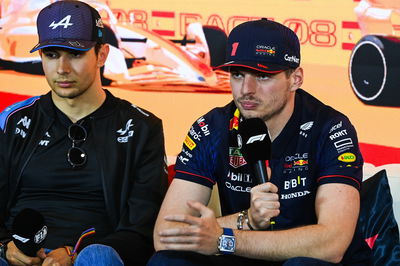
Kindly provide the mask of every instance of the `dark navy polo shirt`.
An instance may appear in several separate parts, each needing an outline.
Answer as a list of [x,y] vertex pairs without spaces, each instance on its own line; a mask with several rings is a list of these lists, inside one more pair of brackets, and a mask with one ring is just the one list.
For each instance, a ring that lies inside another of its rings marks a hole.
[[[269,164],[272,170],[271,182],[278,187],[281,207],[279,216],[275,218],[275,228],[281,229],[316,223],[315,204],[315,197],[318,186],[328,183],[343,183],[353,186],[359,190],[361,185],[363,160],[358,145],[356,131],[346,116],[321,102],[300,88],[296,93],[294,111],[290,119],[280,134],[272,143],[272,156]],[[243,157],[237,139],[240,114],[234,103],[234,101],[223,107],[214,109],[196,121],[190,129],[185,139],[182,150],[177,159],[176,166],[176,178],[187,180],[210,187],[217,183],[219,190],[222,214],[227,215],[249,208],[250,202],[250,191],[253,186],[257,185],[254,177],[253,166],[248,164]]]

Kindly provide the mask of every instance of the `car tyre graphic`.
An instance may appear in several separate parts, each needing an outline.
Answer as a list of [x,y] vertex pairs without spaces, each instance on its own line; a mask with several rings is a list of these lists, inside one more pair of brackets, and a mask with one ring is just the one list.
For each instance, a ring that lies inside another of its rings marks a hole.
[[400,38],[389,36],[367,35],[362,38],[356,45],[352,51],[350,59],[349,68],[350,83],[355,94],[363,103],[376,106],[392,106],[400,107]]

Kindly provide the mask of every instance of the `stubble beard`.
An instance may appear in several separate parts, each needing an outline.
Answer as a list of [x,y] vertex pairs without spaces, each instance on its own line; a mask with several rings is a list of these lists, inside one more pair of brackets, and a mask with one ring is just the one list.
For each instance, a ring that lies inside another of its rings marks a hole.
[[[240,104],[238,103],[242,100],[254,100],[258,103],[260,104],[264,103],[260,100],[254,97],[249,97],[243,96],[245,97],[241,97],[236,100],[235,99],[236,104],[239,108],[241,114],[245,119],[254,118],[259,118],[266,122],[272,118],[278,116],[284,109],[288,101],[285,97],[280,104],[279,102],[278,108],[274,109],[269,112],[256,114],[252,114],[246,110],[243,110]],[[272,100],[271,105],[273,105],[276,100]]]

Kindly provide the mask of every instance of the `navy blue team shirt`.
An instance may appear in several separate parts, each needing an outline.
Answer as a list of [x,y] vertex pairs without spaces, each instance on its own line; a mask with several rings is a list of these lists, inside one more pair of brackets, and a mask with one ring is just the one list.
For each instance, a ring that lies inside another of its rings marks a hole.
[[[269,162],[272,172],[271,182],[278,187],[280,206],[280,214],[275,219],[275,229],[285,229],[303,225],[313,224],[317,222],[315,211],[315,199],[318,186],[329,183],[344,183],[361,190],[363,160],[359,149],[356,131],[346,116],[321,102],[300,88],[296,92],[294,112],[279,136],[272,143],[272,156]],[[237,138],[240,118],[240,113],[233,101],[226,106],[214,109],[194,122],[184,141],[181,153],[178,156],[175,168],[176,172],[175,178],[191,181],[212,188],[213,184],[218,184],[222,215],[228,215],[249,208],[250,204],[250,189],[257,185],[252,165],[247,164],[241,152]]]

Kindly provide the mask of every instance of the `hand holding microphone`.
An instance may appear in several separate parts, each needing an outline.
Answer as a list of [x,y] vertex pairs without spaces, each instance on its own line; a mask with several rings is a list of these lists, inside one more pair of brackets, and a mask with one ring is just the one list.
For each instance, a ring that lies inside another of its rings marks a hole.
[[253,165],[255,176],[259,185],[252,188],[251,193],[251,201],[250,208],[248,212],[250,221],[254,228],[259,229],[272,228],[275,223],[272,218],[279,215],[279,208],[280,206],[277,186],[270,182],[269,179],[266,165],[266,161],[271,159],[271,141],[269,135],[268,129],[264,121],[259,118],[250,118],[242,121],[239,126],[239,133],[242,139],[242,145],[241,150],[244,157],[248,163]]
[[45,224],[43,216],[38,212],[32,209],[24,209],[18,213],[14,219],[12,227],[12,240],[7,245],[6,258],[11,265],[41,265],[42,259],[37,256],[37,251],[39,251],[47,234],[47,228]]

